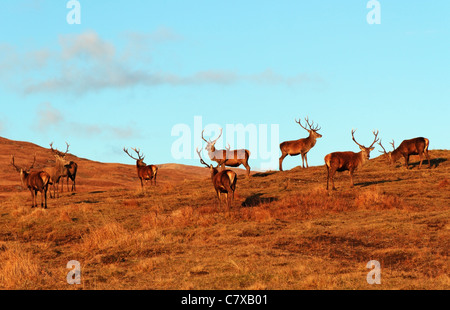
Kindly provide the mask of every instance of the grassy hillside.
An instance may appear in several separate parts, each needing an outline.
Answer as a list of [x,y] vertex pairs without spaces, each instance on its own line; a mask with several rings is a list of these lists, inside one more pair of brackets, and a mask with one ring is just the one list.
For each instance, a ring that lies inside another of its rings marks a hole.
[[[282,289],[450,289],[449,271],[450,165],[450,150],[431,150],[432,168],[418,170],[418,158],[412,157],[413,168],[407,171],[402,165],[389,166],[382,157],[373,159],[355,174],[355,187],[350,189],[348,173],[337,173],[335,180],[337,191],[326,192],[326,167],[295,168],[284,172],[255,173],[247,179],[240,169],[234,204],[230,215],[218,207],[207,169],[171,164],[160,166],[158,186],[141,191],[134,165],[106,164],[68,156],[79,163],[77,193],[64,192],[60,199],[49,199],[49,209],[30,209],[31,199],[29,192],[21,188],[18,174],[9,165],[11,152],[16,153],[16,164],[28,165],[30,154],[37,153],[37,168],[51,164],[51,151],[29,143],[12,141],[0,138],[0,288],[11,289]],[[81,262],[82,284],[77,286],[67,285],[67,264],[71,259]],[[378,260],[381,264],[381,285],[368,285],[366,264],[371,260]]]

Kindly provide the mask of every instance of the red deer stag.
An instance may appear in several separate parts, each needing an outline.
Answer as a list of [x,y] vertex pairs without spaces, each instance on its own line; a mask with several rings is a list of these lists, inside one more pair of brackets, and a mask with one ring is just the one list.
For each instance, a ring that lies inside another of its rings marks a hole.
[[78,166],[78,165],[76,162],[72,161],[70,161],[70,163],[64,167],[67,169],[67,180],[66,178],[67,189],[69,192],[69,178],[72,182],[71,192],[72,190],[72,192],[76,191],[76,177]]
[[66,166],[71,163],[65,158],[69,150],[69,144],[66,142],[67,147],[64,153],[56,149],[53,149],[53,143],[54,142],[50,143],[50,148],[54,156],[56,161],[54,166],[45,168],[44,169],[51,177],[52,184],[53,190],[53,197],[50,189],[50,198],[56,198],[59,193],[59,184],[61,177],[67,176],[67,170]]
[[378,141],[378,132],[373,131],[374,137],[375,135],[374,141],[368,148],[360,144],[355,140],[354,135],[355,130],[352,130],[352,138],[355,143],[359,146],[361,150],[359,153],[349,152],[334,152],[327,155],[324,158],[328,173],[327,178],[327,191],[329,188],[329,182],[331,179],[332,189],[335,190],[334,182],[333,177],[336,171],[349,171],[351,186],[352,187],[354,186],[353,179],[353,174],[355,170],[362,166],[365,162],[369,160],[370,156],[370,152],[374,149],[373,145]]
[[32,165],[28,169],[24,169],[16,166],[14,160],[14,155],[11,155],[11,164],[20,174],[22,185],[30,190],[32,198],[32,208],[37,207],[37,192],[41,192],[41,207],[47,209],[47,197],[48,185],[52,184],[50,175],[44,171],[29,171],[33,168],[36,161],[36,155],[34,155],[34,160]]
[[385,154],[390,164],[397,162],[403,156],[405,160],[405,166],[407,170],[408,168],[410,155],[419,155],[420,160],[419,169],[422,167],[423,157],[424,153],[428,161],[429,167],[431,169],[431,163],[430,158],[428,153],[429,145],[429,139],[421,137],[416,138],[402,141],[398,148],[396,148],[393,140],[391,144],[394,150],[390,152],[386,152],[380,141],[379,144],[382,148],[384,150],[380,152]]
[[[78,167],[77,163],[73,161],[71,161],[66,165],[64,166],[66,170],[65,173],[60,176],[60,179],[62,178],[66,178],[67,191],[69,191],[69,178],[72,182],[72,186],[71,191],[76,191],[76,175]],[[64,158],[67,154],[70,145],[66,142],[67,149],[65,153],[62,152],[56,149],[53,149],[52,144],[53,146],[53,141],[50,145],[51,149],[54,154]],[[63,192],[64,185],[63,181],[61,187]],[[59,187],[59,182],[61,180],[59,179],[57,183]]]
[[323,136],[317,132],[321,129],[317,126],[313,128],[314,121],[311,125],[308,118],[305,118],[307,124],[309,129],[302,125],[300,119],[299,121],[295,120],[301,127],[309,132],[309,137],[297,140],[287,141],[280,143],[280,149],[282,154],[279,160],[279,170],[283,172],[282,164],[283,160],[287,155],[294,156],[301,154],[302,160],[302,167],[305,168],[305,161],[308,169],[307,154],[315,145],[317,139]]
[[204,165],[210,169],[212,182],[217,195],[217,197],[219,204],[219,208],[221,208],[221,199],[220,197],[222,193],[225,194],[226,199],[227,203],[227,212],[229,213],[231,208],[232,200],[234,200],[234,193],[236,188],[237,178],[237,174],[231,170],[227,169],[223,170],[219,172],[218,167],[226,161],[229,159],[224,160],[224,162],[219,161],[217,166],[215,167],[204,162],[201,156],[201,150],[199,151],[197,147],[197,153],[200,159],[200,163]]
[[219,135],[215,140],[211,141],[212,140],[207,141],[204,137],[204,129],[202,132],[202,139],[207,143],[206,150],[208,151],[208,155],[211,160],[216,162],[225,170],[225,166],[232,167],[237,167],[242,165],[246,168],[247,172],[247,177],[251,176],[250,175],[250,167],[248,163],[249,158],[251,153],[248,149],[230,150],[229,148],[225,150],[223,149],[220,150],[215,148],[215,144],[222,135],[222,128]]
[[148,181],[153,179],[154,181],[154,185],[156,185],[156,180],[158,169],[159,168],[155,165],[148,165],[143,162],[145,156],[141,155],[139,149],[133,148],[131,149],[133,150],[137,153],[138,157],[138,158],[133,157],[128,151],[125,147],[124,152],[130,157],[136,161],[137,173],[139,178],[141,182],[141,188],[143,189],[144,187],[143,180]]

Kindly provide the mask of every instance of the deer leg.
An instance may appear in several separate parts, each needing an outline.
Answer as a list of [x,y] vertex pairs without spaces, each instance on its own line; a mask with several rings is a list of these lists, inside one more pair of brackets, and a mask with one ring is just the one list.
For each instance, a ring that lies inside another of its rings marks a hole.
[[430,157],[427,149],[425,152],[425,155],[427,159],[429,164],[429,168],[431,168],[431,164]]
[[423,160],[423,153],[419,153],[419,157],[420,161],[419,165],[419,169],[421,169]]
[[351,187],[354,187],[353,176],[353,171],[349,170],[349,174],[350,178]]
[[30,189],[32,200],[32,208],[36,207],[35,206],[35,197],[34,190],[32,189]]
[[45,205],[44,208],[47,209],[47,186],[43,191],[45,201]]
[[284,159],[288,154],[286,153],[282,153],[281,157],[279,159],[279,170],[282,171],[283,171],[282,164],[282,163]]
[[[334,179],[333,178],[336,171],[334,170],[330,167],[328,173],[328,178],[331,182],[331,184],[332,190],[336,190],[334,183]],[[328,188],[328,179],[327,181],[327,190]]]
[[408,169],[409,161],[409,155],[406,155],[405,158],[405,165],[406,169]]
[[306,168],[310,168],[309,167],[307,159],[307,153],[305,153],[304,158],[305,156]]
[[216,190],[217,197],[218,201],[219,211],[221,207],[221,206],[220,191]]
[[245,166],[245,167],[247,171],[247,177],[251,176],[250,175],[250,167],[247,163]]
[[329,190],[329,186],[330,174],[330,166],[329,168],[327,164],[326,168],[327,166],[327,190]]

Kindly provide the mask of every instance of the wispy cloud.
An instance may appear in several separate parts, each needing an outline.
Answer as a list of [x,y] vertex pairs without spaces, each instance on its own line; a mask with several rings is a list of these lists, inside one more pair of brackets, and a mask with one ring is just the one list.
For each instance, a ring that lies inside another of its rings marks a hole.
[[[212,84],[221,85],[229,85],[241,82],[256,83],[271,85],[278,84],[282,85],[295,86],[313,82],[321,82],[320,77],[303,73],[292,76],[285,76],[269,69],[253,74],[243,74],[235,71],[217,70],[205,70],[196,72],[189,75],[180,75],[175,73],[153,70],[151,64],[140,64],[135,61],[140,57],[132,57],[150,49],[152,44],[183,39],[169,28],[160,28],[149,34],[130,33],[128,37],[128,44],[119,52],[114,44],[102,38],[95,31],[89,31],[76,35],[70,35],[60,36],[58,43],[60,51],[38,50],[21,55],[12,52],[13,48],[9,46],[0,47],[0,53],[6,54],[11,59],[7,62],[0,62],[0,70],[4,70],[13,63],[27,63],[27,66],[22,67],[23,79],[20,84],[24,94],[30,94],[46,92],[57,93],[63,92],[81,94],[109,89],[122,89],[140,86],[148,86],[168,85],[175,86]],[[42,74],[30,74],[31,69],[38,70]],[[26,58],[26,62],[22,62],[22,58]]]
[[85,137],[90,137],[93,135],[98,136],[102,136],[110,138],[125,139],[140,137],[140,133],[129,125],[123,127],[119,126],[114,126],[107,124],[88,124],[68,119],[65,118],[63,112],[54,107],[51,103],[46,102],[39,105],[35,122],[32,126],[34,129],[40,132],[48,132],[54,130],[70,133],[70,134]]

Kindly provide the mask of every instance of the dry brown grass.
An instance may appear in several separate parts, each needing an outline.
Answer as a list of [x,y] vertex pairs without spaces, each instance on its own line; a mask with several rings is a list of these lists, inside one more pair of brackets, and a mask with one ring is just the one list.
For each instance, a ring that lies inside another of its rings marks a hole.
[[[28,192],[17,191],[0,201],[0,289],[225,289],[368,289],[449,289],[449,202],[448,179],[450,170],[449,151],[430,151],[438,167],[420,170],[415,167],[407,172],[403,167],[389,167],[380,159],[371,160],[364,168],[355,174],[355,188],[349,188],[348,174],[338,174],[335,180],[338,191],[325,191],[326,173],[324,167],[296,168],[291,171],[255,174],[249,179],[239,178],[235,201],[230,215],[219,208],[209,179],[205,176],[176,183],[170,181],[170,175],[157,186],[141,191],[139,183],[131,177],[126,186],[99,185],[90,179],[80,180],[81,190],[75,194],[63,193],[61,199],[49,200],[49,210],[30,209]],[[383,284],[373,286],[366,283],[367,262],[374,259],[381,263]],[[79,260],[82,270],[82,285],[68,286],[66,263],[71,260]],[[90,182],[97,184],[94,191],[86,187]]]

